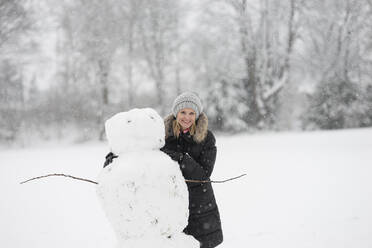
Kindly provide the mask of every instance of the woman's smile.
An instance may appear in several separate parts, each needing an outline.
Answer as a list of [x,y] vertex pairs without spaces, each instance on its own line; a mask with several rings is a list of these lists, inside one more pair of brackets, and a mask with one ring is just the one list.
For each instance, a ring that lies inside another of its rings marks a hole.
[[189,125],[193,122],[186,120],[180,120],[182,123],[186,125]]

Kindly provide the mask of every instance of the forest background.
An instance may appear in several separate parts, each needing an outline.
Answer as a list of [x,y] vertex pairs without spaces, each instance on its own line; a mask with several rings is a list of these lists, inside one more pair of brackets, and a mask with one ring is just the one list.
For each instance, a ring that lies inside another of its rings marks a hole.
[[67,141],[77,143],[104,138],[103,122],[114,113],[137,107],[153,107],[163,116],[168,115],[174,97],[181,92],[187,90],[195,91],[200,95],[212,129],[224,133],[278,131],[298,131],[368,127],[372,126],[372,0],[198,0],[57,0],[0,0],[0,144],[7,146],[29,146],[38,142],[57,141]]

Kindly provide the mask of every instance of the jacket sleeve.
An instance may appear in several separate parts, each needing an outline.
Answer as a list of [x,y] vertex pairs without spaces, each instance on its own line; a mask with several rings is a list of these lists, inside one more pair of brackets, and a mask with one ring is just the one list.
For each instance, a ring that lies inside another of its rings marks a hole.
[[216,158],[217,149],[215,145],[215,138],[213,134],[209,130],[207,135],[205,144],[203,146],[200,158],[199,163],[194,160],[190,155],[186,154],[180,163],[180,167],[183,175],[185,179],[194,180],[207,180],[212,174]]

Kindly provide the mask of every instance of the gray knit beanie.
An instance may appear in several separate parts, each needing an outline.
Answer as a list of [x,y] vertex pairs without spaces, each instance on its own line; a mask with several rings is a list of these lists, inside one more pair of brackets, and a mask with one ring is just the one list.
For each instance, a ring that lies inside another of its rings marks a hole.
[[198,119],[200,114],[201,113],[203,109],[201,101],[197,94],[192,92],[185,92],[181,94],[174,100],[172,108],[172,112],[175,118],[176,117],[177,117],[178,112],[183,109],[186,108],[190,108],[194,110],[196,114],[196,119]]

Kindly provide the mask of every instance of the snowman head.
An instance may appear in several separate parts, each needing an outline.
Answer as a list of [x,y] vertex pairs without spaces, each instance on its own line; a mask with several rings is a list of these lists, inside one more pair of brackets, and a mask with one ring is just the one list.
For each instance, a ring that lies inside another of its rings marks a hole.
[[115,154],[119,154],[132,151],[152,150],[159,149],[164,146],[165,132],[164,124],[163,120],[154,109],[149,108],[139,109],[136,108],[129,111],[116,114],[105,122],[105,128],[106,134],[111,151]]

